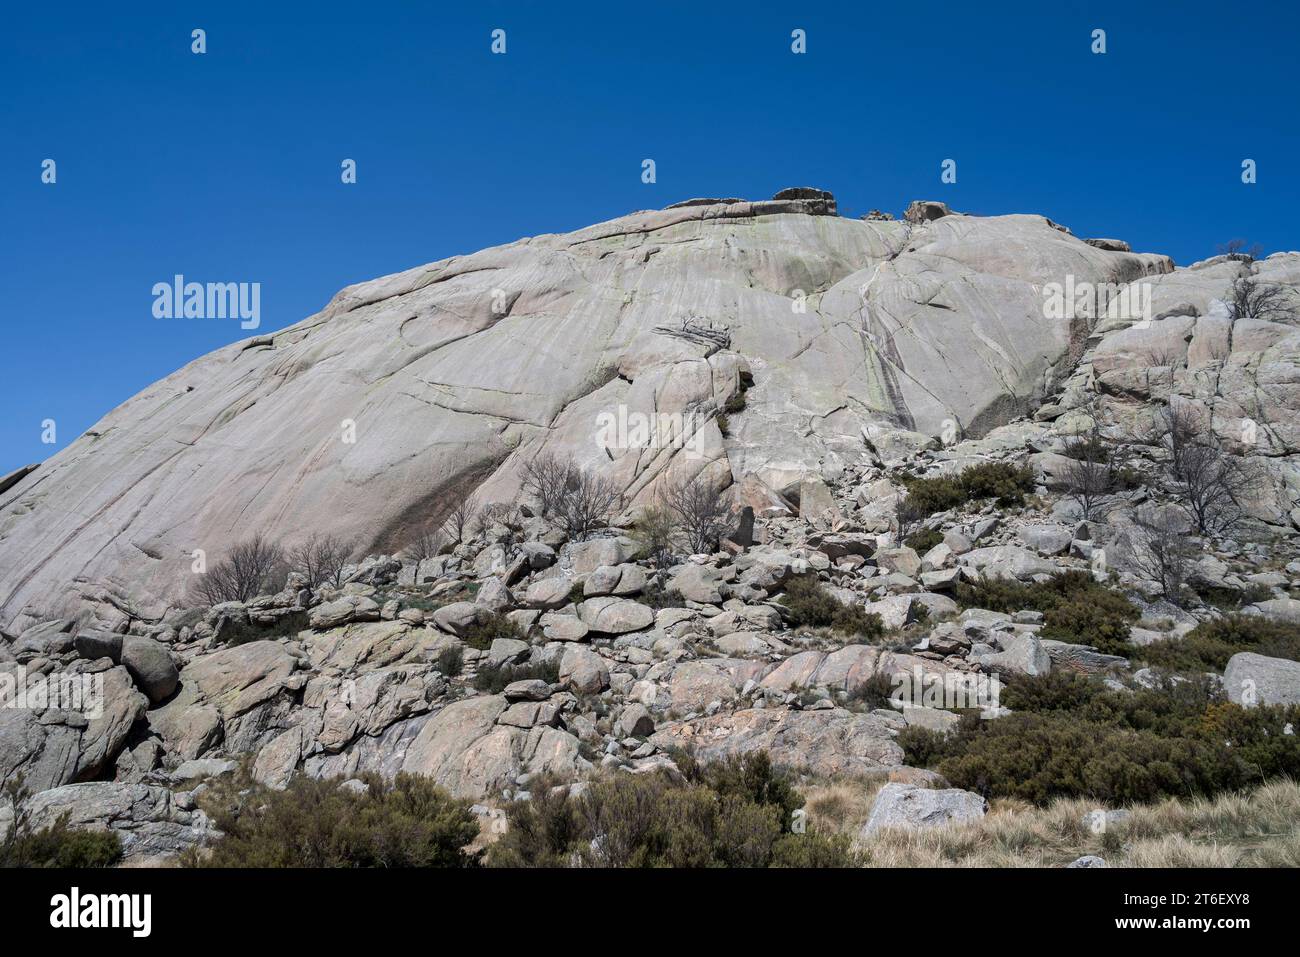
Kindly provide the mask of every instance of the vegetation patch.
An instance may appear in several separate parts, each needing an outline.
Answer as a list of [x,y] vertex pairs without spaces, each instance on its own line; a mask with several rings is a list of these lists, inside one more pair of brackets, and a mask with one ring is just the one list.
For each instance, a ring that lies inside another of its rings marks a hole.
[[558,680],[558,662],[545,662],[516,665],[506,664],[481,666],[475,675],[474,686],[476,690],[492,694],[499,694],[510,684],[517,681],[538,679],[554,685]]
[[468,626],[461,637],[467,646],[479,650],[488,650],[496,639],[526,640],[526,635],[516,622],[501,613],[493,612],[480,621]]
[[907,763],[936,769],[954,785],[992,797],[1018,798],[1041,806],[1057,798],[1089,798],[1112,806],[1171,797],[1207,796],[1300,774],[1300,740],[1283,729],[1300,721],[1300,706],[1243,708],[1229,702],[1209,679],[1186,680],[1152,689],[1113,691],[1098,679],[1056,672],[1042,678],[1009,678],[1001,701],[1014,713],[992,721],[967,715],[947,737],[921,728],[906,728],[897,739],[907,752]]
[[1300,661],[1300,626],[1256,616],[1233,614],[1201,623],[1181,638],[1169,638],[1154,642],[1135,652],[1134,656],[1153,666],[1177,672],[1195,673],[1209,671],[1222,672],[1233,654],[1250,652],[1270,657]]
[[975,583],[959,583],[954,597],[963,608],[980,608],[1008,614],[1027,609],[1043,612],[1045,624],[1039,635],[1044,638],[1089,645],[1106,654],[1129,656],[1135,651],[1129,643],[1131,624],[1140,617],[1140,610],[1124,596],[1104,585],[1084,571],[1066,571],[1042,583],[1026,583],[1013,580],[985,579]]
[[191,851],[182,856],[184,866],[231,867],[358,868],[469,867],[478,864],[479,854],[466,849],[479,835],[479,827],[467,801],[455,800],[425,777],[400,773],[391,784],[372,774],[362,776],[366,790],[341,787],[339,779],[323,780],[297,775],[282,792],[252,782],[246,773],[222,779],[201,797],[201,805],[224,835],[205,851]]
[[843,602],[830,593],[813,574],[805,574],[790,580],[780,601],[788,609],[788,623],[792,626],[828,627],[842,634],[870,639],[879,639],[886,632],[880,615],[867,612],[862,606]]
[[578,796],[540,781],[530,801],[514,802],[507,809],[508,831],[489,851],[489,865],[509,867],[847,867],[858,863],[848,836],[824,834],[812,829],[793,834],[794,811],[804,803],[786,775],[773,770],[765,752],[700,767],[688,757],[679,757],[682,776],[614,774],[591,783]]
[[108,868],[118,863],[122,856],[122,847],[117,835],[108,831],[69,828],[66,814],[49,827],[33,832],[28,831],[20,825],[13,827],[7,839],[0,843],[0,868]]
[[907,489],[907,495],[899,506],[899,516],[908,521],[915,521],[937,513],[954,509],[970,501],[995,498],[999,505],[1008,506],[1023,504],[1025,496],[1034,489],[1034,476],[1031,468],[1002,462],[988,462],[969,467],[957,474],[922,477],[903,477],[901,481]]

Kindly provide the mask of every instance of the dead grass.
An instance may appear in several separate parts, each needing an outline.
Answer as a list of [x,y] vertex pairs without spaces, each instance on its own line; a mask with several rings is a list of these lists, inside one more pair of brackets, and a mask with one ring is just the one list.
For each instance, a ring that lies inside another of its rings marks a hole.
[[[1300,867],[1300,784],[1284,779],[1245,793],[1191,801],[1170,800],[1130,808],[1130,817],[1094,833],[1087,816],[1101,807],[1085,800],[1061,800],[1044,809],[1015,801],[996,801],[983,821],[915,831],[899,830],[883,832],[857,843],[870,867],[1060,867],[1087,853],[1101,856],[1113,867]],[[879,783],[838,782],[804,788],[810,820],[820,829],[856,835],[865,821]]]

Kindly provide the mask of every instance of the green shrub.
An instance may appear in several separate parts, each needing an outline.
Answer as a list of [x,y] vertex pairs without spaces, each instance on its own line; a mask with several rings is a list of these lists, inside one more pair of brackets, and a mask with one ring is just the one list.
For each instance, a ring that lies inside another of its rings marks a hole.
[[794,577],[788,582],[780,602],[789,610],[788,621],[793,626],[827,627],[847,635],[871,639],[883,637],[885,630],[880,615],[866,612],[863,606],[844,603],[828,592],[813,573]]
[[948,736],[910,727],[898,735],[910,764],[935,768],[954,785],[992,797],[1014,797],[1042,805],[1058,797],[1084,797],[1114,805],[1162,798],[1203,796],[1254,785],[1275,777],[1300,775],[1300,741],[1284,732],[1286,724],[1300,721],[1300,706],[1243,708],[1226,701],[1208,680],[1192,680],[1129,692],[1109,690],[1099,679],[1056,673],[1039,679],[1010,679],[1001,701],[1014,712],[995,721],[966,716]]
[[1131,623],[1140,618],[1140,610],[1124,596],[1102,584],[1085,571],[1066,571],[1042,583],[1028,583],[1003,579],[984,579],[975,583],[959,583],[954,597],[963,608],[976,607],[1010,614],[1023,609],[1035,610],[1044,613],[1044,626],[1040,634],[1044,638],[1091,645],[1103,653],[1127,656],[1134,652],[1129,642]]
[[5,841],[0,843],[0,868],[105,868],[115,866],[123,856],[119,837],[114,832],[70,828],[67,814],[48,827],[32,833],[16,826]]
[[898,507],[900,519],[913,521],[941,512],[957,508],[969,501],[994,498],[1003,506],[1023,504],[1025,495],[1034,489],[1034,476],[1031,468],[999,462],[989,462],[968,467],[959,473],[926,477],[902,477],[902,481],[908,493]]
[[306,611],[285,614],[276,619],[272,624],[264,626],[251,622],[234,622],[223,631],[219,644],[229,647],[238,646],[247,643],[284,637],[295,637],[301,631],[309,628],[309,617]]
[[549,661],[541,663],[486,665],[480,666],[473,682],[475,689],[492,694],[499,694],[510,684],[516,681],[538,679],[554,685],[558,680],[558,662]]
[[216,841],[207,855],[192,852],[182,856],[186,866],[235,867],[385,867],[468,867],[478,864],[479,854],[465,849],[480,833],[468,801],[455,800],[425,777],[400,773],[390,785],[372,773],[361,778],[369,787],[363,794],[339,786],[340,781],[296,776],[282,792],[250,782],[245,774],[224,779],[203,795],[199,802],[224,836]]
[[1110,447],[1099,435],[1092,434],[1082,437],[1077,437],[1066,442],[1061,454],[1072,459],[1097,464],[1106,464],[1110,459]]
[[759,805],[775,807],[779,810],[783,830],[789,830],[793,812],[804,805],[803,798],[794,787],[789,775],[779,771],[772,765],[768,753],[761,751],[749,755],[733,756],[706,764],[700,764],[690,755],[683,753],[675,755],[676,762],[687,781],[704,785],[722,797],[733,797]]
[[461,637],[465,644],[478,650],[488,650],[496,639],[505,639],[526,640],[526,636],[520,627],[505,615],[493,612],[484,619],[469,626]]
[[684,598],[678,591],[665,588],[662,583],[656,580],[651,582],[643,591],[637,600],[641,603],[655,609],[687,607]]
[[463,649],[458,645],[453,645],[445,648],[439,653],[435,661],[435,668],[448,678],[458,677],[462,672],[464,659]]
[[910,547],[922,556],[944,540],[944,534],[938,529],[925,529],[908,536],[903,543]]
[[895,690],[894,682],[889,675],[883,672],[874,673],[870,678],[857,684],[849,695],[849,703],[857,709],[866,711],[881,708],[891,708],[890,700]]
[[1271,657],[1300,661],[1300,626],[1256,616],[1234,614],[1203,622],[1181,638],[1170,637],[1147,645],[1134,654],[1149,665],[1180,672],[1223,671],[1232,655],[1242,652],[1251,652]]
[[792,791],[764,762],[752,761],[733,763],[721,773],[695,767],[687,780],[676,780],[663,773],[643,775],[616,774],[591,783],[579,796],[571,796],[567,789],[553,790],[548,782],[539,782],[530,801],[514,802],[507,808],[508,832],[489,850],[489,863],[496,866],[727,867],[811,866],[842,867],[857,863],[846,839],[826,837],[815,832],[793,834],[787,830]]
[[1205,603],[1226,612],[1236,612],[1246,605],[1271,599],[1274,595],[1270,588],[1260,585],[1252,585],[1242,590],[1225,587],[1201,585],[1194,587],[1194,591]]

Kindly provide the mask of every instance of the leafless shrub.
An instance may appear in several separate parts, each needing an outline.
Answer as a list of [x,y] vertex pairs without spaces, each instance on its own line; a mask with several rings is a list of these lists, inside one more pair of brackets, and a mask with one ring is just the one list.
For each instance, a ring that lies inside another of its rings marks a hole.
[[403,550],[403,557],[408,561],[415,562],[415,581],[419,582],[419,571],[424,562],[435,557],[441,552],[443,541],[438,534],[427,529],[422,529],[416,537],[409,542]]
[[1189,542],[1183,526],[1169,511],[1149,508],[1138,511],[1133,518],[1131,564],[1134,570],[1144,577],[1159,583],[1165,598],[1181,606],[1184,598],[1184,587],[1191,564],[1196,553],[1195,547]]
[[1261,245],[1257,243],[1248,246],[1246,239],[1237,238],[1217,246],[1217,253],[1237,261],[1252,261],[1260,257],[1263,250]]
[[460,544],[468,537],[473,537],[479,514],[479,507],[475,496],[471,495],[461,501],[448,515],[442,527],[444,533],[454,544]]
[[1264,283],[1254,278],[1243,278],[1233,282],[1225,302],[1231,319],[1248,318],[1276,322],[1296,322],[1296,309],[1286,288],[1276,284]]
[[557,506],[556,517],[561,527],[571,541],[581,540],[606,523],[610,514],[617,506],[621,497],[618,486],[611,480],[581,469],[572,465],[566,484]]
[[535,499],[543,517],[551,517],[557,514],[560,502],[566,490],[570,473],[574,467],[571,460],[562,460],[550,454],[542,454],[526,461],[523,465],[523,490]]
[[333,536],[313,534],[307,540],[291,549],[286,557],[291,570],[302,574],[312,589],[328,584],[336,588],[342,587],[344,569],[354,549]]
[[524,537],[524,517],[519,507],[508,503],[495,502],[484,505],[480,512],[479,521],[482,530],[491,534],[495,540],[511,548]]
[[1107,443],[1101,432],[1098,409],[1095,404],[1089,407],[1090,424],[1087,428],[1079,431],[1066,442],[1065,453],[1070,461],[1066,467],[1064,477],[1066,497],[1079,506],[1084,520],[1095,521],[1104,518],[1107,510],[1106,498],[1119,487],[1123,463],[1118,446]]
[[1192,519],[1199,533],[1216,535],[1228,533],[1244,519],[1244,503],[1265,479],[1262,468],[1253,460],[1227,453],[1209,431],[1201,432],[1198,419],[1187,409],[1167,407],[1162,414],[1163,442],[1171,453],[1170,474],[1179,503]]
[[700,474],[690,479],[670,485],[665,489],[664,499],[669,509],[675,517],[687,544],[693,553],[703,553],[715,551],[722,536],[726,532],[730,511],[725,498],[714,486]]
[[584,470],[570,458],[564,460],[545,453],[530,460],[523,465],[523,489],[537,501],[542,516],[552,519],[563,529],[571,540],[580,540],[602,525],[621,498],[619,488],[613,481]]
[[710,320],[693,314],[682,318],[679,327],[661,326],[654,329],[656,333],[686,340],[696,344],[717,349],[728,349],[731,343],[731,332],[724,326],[716,325]]
[[271,543],[259,533],[235,547],[227,557],[202,574],[195,585],[196,594],[207,604],[212,605],[228,601],[247,601],[256,596],[274,591],[282,584],[287,570],[281,546]]

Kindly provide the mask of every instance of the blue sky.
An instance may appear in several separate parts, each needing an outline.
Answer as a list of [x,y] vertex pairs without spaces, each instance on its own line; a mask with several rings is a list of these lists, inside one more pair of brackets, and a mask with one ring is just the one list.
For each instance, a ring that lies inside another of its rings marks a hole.
[[[0,276],[4,285],[0,473],[52,455],[119,403],[193,358],[249,334],[234,320],[157,320],[150,289],[178,273],[199,281],[260,282],[263,332],[284,327],[317,310],[346,284],[537,233],[556,232],[695,196],[765,197],[791,184],[830,188],[849,217],[876,207],[898,213],[914,198],[942,199],[958,210],[982,213],[1040,212],[1084,235],[1114,236],[1185,263],[1214,254],[1217,244],[1241,235],[1271,251],[1299,248],[1295,44],[1300,17],[1293,5],[1078,3],[970,4],[660,3],[254,3],[10,4],[0,39]],[[958,183],[939,183],[944,158],[958,161]],[[1107,30],[1107,54],[1090,53],[1092,29]],[[1257,160],[1258,183],[1241,184],[1242,159]],[[490,53],[492,29],[506,29],[507,54]],[[345,157],[359,164],[356,185],[339,182]],[[189,52],[195,27],[207,31],[207,54]],[[807,30],[807,54],[790,52],[794,28]],[[642,159],[657,161],[657,183],[641,183]],[[45,158],[57,162],[57,184],[40,183]],[[45,419],[57,423],[57,444],[40,442]]]

